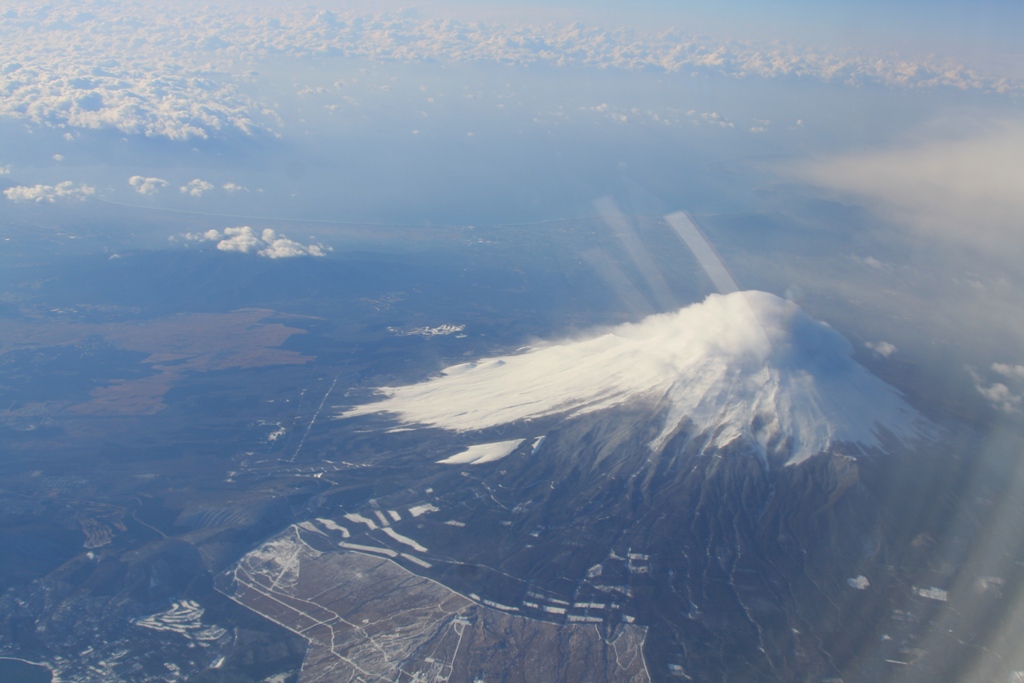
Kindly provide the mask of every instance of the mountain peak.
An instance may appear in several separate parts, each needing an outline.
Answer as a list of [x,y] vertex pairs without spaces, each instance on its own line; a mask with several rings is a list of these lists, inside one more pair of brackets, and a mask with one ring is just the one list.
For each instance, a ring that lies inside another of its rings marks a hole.
[[701,303],[572,339],[538,345],[521,353],[452,366],[434,378],[409,386],[380,388],[385,400],[349,409],[343,417],[388,411],[402,422],[465,432],[557,415],[571,417],[640,401],[651,401],[665,424],[649,445],[657,452],[683,427],[691,440],[703,439],[702,449],[720,448],[742,439],[765,456],[779,454],[794,465],[841,442],[856,443],[862,448],[881,448],[883,431],[905,441],[932,431],[928,424],[894,389],[851,359],[851,344],[827,324],[812,319],[794,303],[765,292],[744,291],[723,295],[713,294]]

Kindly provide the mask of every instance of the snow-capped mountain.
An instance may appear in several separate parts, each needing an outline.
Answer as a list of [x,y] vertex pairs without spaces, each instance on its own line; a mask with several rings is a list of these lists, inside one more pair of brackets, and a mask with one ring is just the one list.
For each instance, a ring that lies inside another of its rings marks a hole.
[[[499,610],[547,624],[594,624],[611,644],[623,624],[644,627],[644,670],[654,680],[786,681],[885,680],[856,661],[863,642],[889,652],[888,632],[901,629],[902,611],[880,631],[872,614],[889,615],[906,584],[900,559],[917,548],[894,521],[928,489],[927,469],[940,430],[908,404],[901,394],[853,360],[851,344],[827,324],[815,320],[790,301],[759,291],[737,291],[643,320],[452,367],[420,383],[377,389],[382,399],[347,409],[341,417],[380,414],[391,433],[372,457],[388,467],[391,493],[377,494],[360,518],[398,525],[426,552],[402,565]],[[356,545],[376,543],[403,558],[393,532],[370,528]],[[439,512],[429,518],[398,519],[388,511],[427,505]],[[871,452],[891,456],[856,459]]]
[[827,324],[814,320],[792,302],[764,292],[746,291],[723,295],[713,294],[701,303],[580,338],[539,344],[516,354],[452,366],[435,377],[417,384],[379,389],[385,400],[348,409],[343,417],[382,412],[393,413],[401,422],[466,432],[555,416],[573,417],[621,406],[645,404],[662,420],[659,432],[647,445],[654,452],[682,431],[701,452],[746,443],[763,457],[777,456],[794,465],[843,443],[851,454],[882,446],[886,436],[908,442],[935,430],[898,392],[851,359],[852,346]]

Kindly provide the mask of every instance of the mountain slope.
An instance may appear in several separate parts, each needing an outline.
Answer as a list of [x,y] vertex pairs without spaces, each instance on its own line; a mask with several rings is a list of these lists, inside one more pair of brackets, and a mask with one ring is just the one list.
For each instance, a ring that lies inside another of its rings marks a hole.
[[[793,303],[760,291],[711,296],[702,303],[576,339],[541,344],[507,356],[454,366],[419,384],[380,389],[383,400],[346,410],[343,417],[382,413],[395,444],[416,443],[409,450],[384,448],[377,457],[393,472],[407,471],[414,483],[357,510],[361,518],[384,520],[381,510],[430,506],[437,516],[394,521],[423,550],[428,566],[409,567],[457,591],[541,621],[593,623],[606,634],[625,622],[647,628],[643,656],[652,680],[787,681],[872,681],[912,640],[894,640],[914,594],[902,564],[909,540],[894,532],[908,502],[927,489],[929,451],[938,430],[889,386],[852,360],[850,344],[828,325],[812,319]],[[369,528],[357,543],[389,544],[395,536]],[[889,502],[886,482],[920,477]],[[856,457],[883,451],[895,457]]]

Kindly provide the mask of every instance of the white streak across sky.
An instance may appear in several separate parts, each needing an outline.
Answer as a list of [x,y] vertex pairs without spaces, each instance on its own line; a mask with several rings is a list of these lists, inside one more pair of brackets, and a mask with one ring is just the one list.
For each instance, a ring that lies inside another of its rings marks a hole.
[[702,268],[712,281],[719,293],[726,294],[738,291],[739,287],[723,261],[707,238],[686,212],[681,211],[665,216],[665,221],[676,233],[682,240],[693,254]]
[[645,401],[665,424],[649,446],[657,451],[680,429],[704,442],[704,448],[720,448],[741,439],[764,454],[784,452],[789,464],[796,464],[841,442],[881,449],[883,431],[906,441],[931,433],[931,426],[892,388],[851,359],[852,346],[832,328],[807,316],[796,304],[764,292],[748,291],[709,296],[704,302],[580,338],[538,345],[522,353],[451,366],[424,383],[378,389],[384,400],[348,409],[341,417],[387,412],[404,424],[429,426],[461,433],[554,416],[572,417]]

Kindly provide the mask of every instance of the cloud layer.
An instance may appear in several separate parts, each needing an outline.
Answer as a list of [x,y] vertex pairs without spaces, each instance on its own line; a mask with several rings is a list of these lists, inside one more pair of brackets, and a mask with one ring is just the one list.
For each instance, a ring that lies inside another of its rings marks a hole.
[[[312,8],[272,8],[256,5],[223,6],[133,2],[65,2],[49,3],[11,2],[0,17],[0,93],[0,114],[59,127],[112,128],[128,133],[182,140],[234,133],[249,134],[279,130],[280,121],[272,106],[243,93],[251,71],[265,57],[305,58],[323,55],[392,62],[474,62],[589,67],[688,73],[697,70],[739,77],[802,77],[853,84],[873,82],[895,87],[923,88],[941,86],[997,92],[1021,91],[1022,83],[986,76],[942,60],[914,61],[888,55],[845,53],[773,43],[715,41],[671,29],[657,33],[553,24],[503,24],[418,18],[402,13],[331,12]],[[730,123],[707,119],[718,126]]]
[[692,422],[691,436],[699,435],[715,448],[743,439],[766,454],[788,448],[789,463],[798,463],[838,442],[856,442],[868,447],[881,446],[879,426],[907,440],[926,431],[923,420],[896,391],[850,359],[851,345],[831,328],[808,317],[795,304],[763,292],[735,292],[728,295],[711,295],[706,301],[671,313],[651,316],[638,323],[623,325],[592,337],[539,346],[524,353],[448,367],[439,376],[419,384],[379,389],[385,400],[349,409],[343,417],[385,412],[393,414],[402,422],[459,431],[472,431],[556,415],[573,416],[647,400],[665,419],[661,433],[650,444],[659,449],[680,427]]

